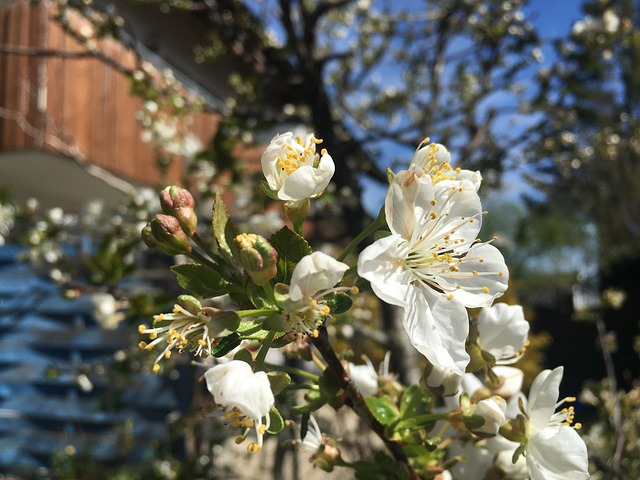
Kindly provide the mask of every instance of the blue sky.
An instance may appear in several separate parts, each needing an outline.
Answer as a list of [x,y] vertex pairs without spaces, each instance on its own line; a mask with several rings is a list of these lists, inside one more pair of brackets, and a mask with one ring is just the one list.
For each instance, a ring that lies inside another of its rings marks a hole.
[[[556,38],[566,36],[570,30],[574,22],[582,17],[581,10],[581,0],[531,0],[524,10],[530,22],[534,24],[536,30],[543,41],[542,47],[544,58],[542,65],[551,63],[554,57],[552,43]],[[531,188],[522,178],[522,170],[517,170],[507,173],[504,177],[504,188],[495,194],[509,201],[517,201],[524,192],[531,192]],[[362,183],[365,190],[364,197],[365,208],[372,216],[376,216],[378,211],[384,200],[385,187],[363,177]],[[414,3],[421,6],[422,2],[409,2],[403,5],[408,8]],[[537,68],[539,64],[532,67],[532,76]],[[452,160],[455,165],[455,151]]]

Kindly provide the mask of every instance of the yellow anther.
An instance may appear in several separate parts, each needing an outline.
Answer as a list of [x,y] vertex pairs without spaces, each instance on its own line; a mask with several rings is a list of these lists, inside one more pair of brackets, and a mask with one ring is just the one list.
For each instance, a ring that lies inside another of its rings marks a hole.
[[165,354],[165,356],[164,354],[165,359],[169,359],[171,356],[172,353],[169,349]]
[[437,216],[435,212],[431,212],[429,216],[431,220],[432,219],[433,220],[437,218]]
[[246,428],[253,428],[255,424],[254,421],[247,417],[243,418],[245,419],[242,419],[241,425]]
[[235,437],[234,442],[237,444],[241,444],[245,439],[245,437],[240,435]]
[[482,289],[483,293],[488,294],[490,293],[490,289],[486,286],[483,286]]
[[318,304],[317,300],[313,299],[312,299],[310,303],[311,308],[316,308]]
[[323,148],[322,150],[321,148],[321,155],[323,155],[323,156],[328,154],[328,153],[327,149]]
[[138,332],[141,334],[145,334],[146,330],[146,326],[144,325],[139,325],[138,328]]
[[146,350],[151,351],[153,350],[154,346],[154,344],[149,344],[146,346]]
[[257,429],[258,432],[262,435],[264,435],[266,431],[266,425],[262,424]]
[[147,347],[147,343],[143,341],[140,341],[138,345],[140,349],[145,349]]
[[312,333],[313,338],[318,338],[319,336],[319,331],[318,329],[314,329]]
[[[576,397],[570,396],[571,397],[567,397],[565,401],[568,402],[575,402],[577,400]],[[571,408],[573,408],[572,406]]]
[[437,200],[431,200],[431,202],[430,202],[432,206],[435,206],[437,202],[435,201]]
[[447,300],[452,300],[454,298],[453,294],[450,294],[446,296]]
[[182,312],[181,307],[180,309],[179,305],[174,305],[174,307],[172,311],[174,314],[178,314]]
[[253,443],[251,444],[249,444],[247,448],[248,452],[253,453],[259,453],[261,450],[261,446],[257,444]]
[[202,339],[198,339],[198,344],[202,346],[206,346],[206,342],[205,340],[201,338]]
[[151,340],[155,340],[158,336],[157,332],[153,332],[149,334],[149,339]]
[[356,286],[352,286],[350,290],[350,293],[353,295],[357,295],[359,292],[359,288]]
[[582,424],[578,422],[574,425],[574,429],[579,430],[582,428]]
[[153,373],[156,374],[159,372],[160,368],[161,367],[157,364],[155,364],[152,369]]
[[473,276],[478,276],[478,272],[474,270],[472,272]]

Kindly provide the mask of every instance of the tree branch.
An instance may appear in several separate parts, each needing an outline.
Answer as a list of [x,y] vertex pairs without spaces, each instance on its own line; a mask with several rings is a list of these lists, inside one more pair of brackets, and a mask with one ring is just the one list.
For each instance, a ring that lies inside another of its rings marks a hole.
[[401,444],[390,440],[385,434],[385,427],[373,417],[366,404],[362,395],[355,386],[329,342],[328,334],[325,326],[320,326],[318,337],[312,339],[313,344],[320,352],[327,364],[327,368],[331,371],[337,381],[346,394],[349,400],[349,405],[358,416],[364,420],[373,432],[379,436],[395,459],[397,461],[406,465],[411,479],[417,479],[418,477],[409,464]]

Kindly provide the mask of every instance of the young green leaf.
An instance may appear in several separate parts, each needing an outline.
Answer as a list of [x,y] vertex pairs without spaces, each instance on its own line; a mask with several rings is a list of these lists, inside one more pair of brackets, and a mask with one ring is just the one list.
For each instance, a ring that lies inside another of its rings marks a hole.
[[171,270],[176,274],[178,282],[182,288],[200,297],[207,298],[218,296],[227,293],[227,288],[228,283],[221,277],[219,273],[208,267],[195,263],[188,263],[172,266]]
[[277,270],[277,276],[273,279],[275,283],[282,283],[289,284],[293,270],[298,262],[304,257],[312,253],[311,249],[306,240],[285,226],[269,238],[269,241],[278,253]]

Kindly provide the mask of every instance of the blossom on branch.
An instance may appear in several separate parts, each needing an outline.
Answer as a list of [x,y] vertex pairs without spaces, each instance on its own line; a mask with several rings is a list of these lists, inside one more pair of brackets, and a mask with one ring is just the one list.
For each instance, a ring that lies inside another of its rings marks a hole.
[[585,443],[576,431],[582,426],[578,423],[572,426],[574,415],[573,407],[564,408],[558,412],[554,412],[559,406],[566,402],[576,401],[572,396],[558,401],[559,393],[559,387],[563,373],[563,367],[558,367],[553,370],[544,370],[536,378],[531,387],[527,404],[524,410],[525,418],[525,453],[527,466],[531,480],[584,480],[589,478],[588,467],[588,457]]
[[291,281],[287,291],[285,286],[279,283],[277,291],[277,301],[283,309],[280,319],[285,322],[283,330],[301,333],[313,333],[322,322],[331,312],[327,297],[334,293],[352,290],[352,287],[335,287],[349,267],[345,264],[322,252],[313,252],[300,260],[293,270]]
[[233,360],[227,363],[219,364],[207,370],[204,375],[208,389],[213,396],[215,403],[227,408],[225,417],[230,420],[233,427],[244,427],[246,432],[236,440],[239,442],[245,439],[249,429],[255,428],[258,442],[249,444],[248,451],[258,453],[262,447],[264,434],[269,427],[270,421],[269,413],[275,401],[267,374],[262,371],[254,372],[249,364],[239,360]]
[[501,253],[490,244],[477,242],[483,212],[475,186],[468,180],[441,180],[433,183],[420,171],[402,171],[395,176],[389,188],[385,202],[385,214],[391,235],[378,240],[364,250],[358,261],[358,274],[369,281],[379,299],[404,308],[404,325],[412,343],[432,364],[448,368],[461,376],[470,359],[464,347],[468,331],[468,315],[465,307],[481,307],[489,304],[507,289],[508,271]]
[[501,302],[490,307],[484,307],[478,316],[477,325],[479,337],[478,344],[481,349],[494,357],[497,364],[504,365],[514,363],[520,359],[524,352],[529,330],[529,323],[525,320],[522,307],[518,305],[508,305]]
[[303,138],[288,132],[276,136],[265,150],[261,158],[262,169],[269,188],[280,200],[289,201],[299,201],[318,196],[326,189],[335,171],[335,167],[332,157],[327,153],[326,149],[322,149],[318,155],[315,147],[323,141],[310,134]]

